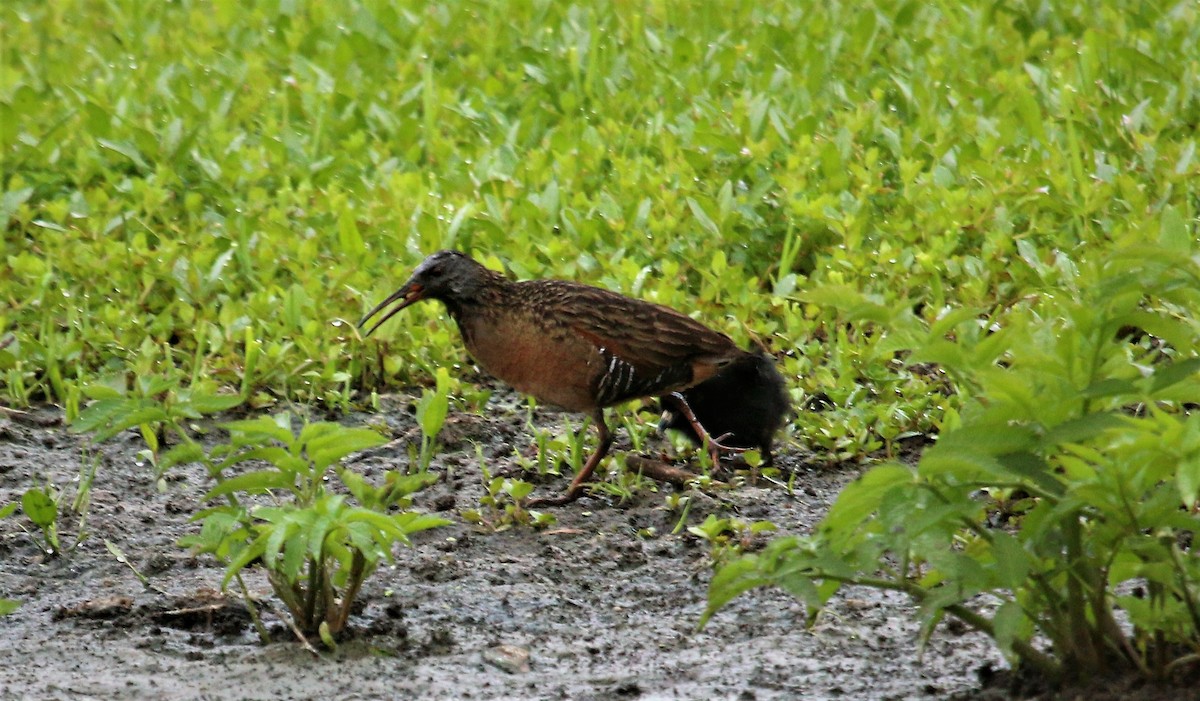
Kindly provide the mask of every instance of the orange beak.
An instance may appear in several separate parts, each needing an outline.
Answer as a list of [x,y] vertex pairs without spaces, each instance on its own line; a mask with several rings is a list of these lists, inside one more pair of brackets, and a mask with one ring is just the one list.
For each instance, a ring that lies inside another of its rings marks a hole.
[[357,327],[361,328],[374,316],[386,307],[396,302],[401,302],[389,310],[365,333],[364,337],[370,336],[377,328],[401,310],[424,298],[423,293],[424,289],[422,285],[410,281],[368,312],[359,323]]

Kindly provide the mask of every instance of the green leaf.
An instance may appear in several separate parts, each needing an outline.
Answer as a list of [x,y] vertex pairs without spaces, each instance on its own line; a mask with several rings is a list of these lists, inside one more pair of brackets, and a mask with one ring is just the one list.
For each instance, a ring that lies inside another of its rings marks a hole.
[[282,567],[278,569],[290,583],[298,580],[304,571],[308,569],[308,553],[305,546],[310,535],[298,527],[291,535],[284,547],[284,556]]
[[203,500],[208,501],[237,492],[252,494],[266,493],[272,490],[285,489],[290,490],[295,488],[295,477],[293,473],[276,470],[263,470],[243,474],[223,481],[203,496]]
[[995,530],[990,533],[992,553],[994,557],[1000,586],[1013,590],[1017,590],[1023,585],[1033,566],[1029,555],[1024,549],[1019,541],[1011,535],[1003,531]]
[[263,556],[269,533],[260,533],[255,539],[237,553],[227,567],[221,585],[222,590],[226,589],[230,581],[242,571],[249,564]]
[[18,609],[22,604],[22,602],[15,600],[3,598],[0,598],[0,616],[9,615]]
[[1021,633],[1025,619],[1025,615],[1020,606],[1013,600],[1006,600],[997,610],[992,620],[994,628],[994,638],[1001,652],[1008,658],[1012,659],[1014,655],[1013,648],[1014,642],[1028,638]]
[[729,562],[721,567],[714,575],[710,583],[708,594],[708,604],[699,621],[698,627],[703,628],[714,614],[738,596],[754,588],[765,586],[773,582],[773,578],[763,573],[759,565],[759,557],[755,555],[746,555]]
[[1019,452],[1033,447],[1038,441],[1034,430],[1026,426],[1003,424],[974,424],[940,435],[935,448],[940,452],[966,451],[988,455],[996,455]]
[[24,492],[21,502],[24,514],[38,527],[45,529],[55,525],[58,514],[56,501],[46,488],[30,488]]
[[1190,510],[1194,509],[1200,496],[1200,455],[1193,454],[1179,460],[1176,470],[1176,483],[1182,503]]
[[304,460],[294,456],[285,449],[278,446],[270,446],[266,447],[257,447],[235,453],[226,458],[214,466],[214,477],[221,474],[230,466],[244,462],[255,460],[260,460],[268,462],[280,470],[294,475],[306,469],[307,465]]
[[387,439],[374,430],[362,428],[348,428],[337,426],[338,430],[316,438],[307,444],[309,456],[317,470],[322,470],[352,453],[357,452],[386,443]]
[[82,388],[83,395],[89,399],[96,400],[120,400],[125,399],[125,395],[109,385],[101,383],[90,383]]
[[156,466],[159,472],[164,472],[168,469],[177,465],[201,461],[204,457],[203,447],[196,443],[187,442],[176,445],[161,455]]
[[861,523],[877,511],[884,498],[895,489],[909,489],[915,485],[915,476],[912,469],[896,463],[889,463],[871,469],[861,477],[847,485],[842,491],[819,526],[820,532],[830,534],[837,542],[846,543],[848,537],[857,530]]
[[102,147],[117,153],[132,161],[141,171],[151,170],[139,150],[132,144],[128,142],[116,142],[106,139],[98,138],[97,143]]
[[0,508],[0,519],[5,518],[13,514],[20,505],[19,503],[14,501],[7,504],[4,507]]
[[243,437],[266,438],[273,439],[285,444],[290,444],[294,437],[290,430],[279,425],[273,418],[264,416],[253,419],[229,422],[221,424],[222,428],[233,434],[239,434]]
[[1184,218],[1176,207],[1168,205],[1162,208],[1160,223],[1159,244],[1181,256],[1189,256],[1193,245],[1192,237],[1188,230],[1188,226]]
[[453,522],[442,517],[425,514],[418,514],[410,512],[396,514],[390,517],[396,525],[399,528],[406,534],[411,534],[438,527],[449,525]]
[[189,405],[203,416],[228,410],[240,405],[245,400],[239,395],[220,395],[200,393],[194,393],[190,399]]
[[695,199],[688,197],[686,201],[690,211],[703,230],[707,233],[719,239],[721,235],[720,229],[703,208]]
[[1098,412],[1065,422],[1053,427],[1042,436],[1039,445],[1041,449],[1052,448],[1063,443],[1077,443],[1091,440],[1105,431],[1122,427],[1124,425],[1120,416],[1111,412]]
[[1151,393],[1158,394],[1164,390],[1193,377],[1200,371],[1200,357],[1193,357],[1171,363],[1168,365],[1156,367],[1151,377]]

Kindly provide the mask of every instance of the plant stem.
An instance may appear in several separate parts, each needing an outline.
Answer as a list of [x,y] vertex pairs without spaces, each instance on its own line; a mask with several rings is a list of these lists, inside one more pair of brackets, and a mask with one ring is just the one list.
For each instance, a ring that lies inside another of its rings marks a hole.
[[237,573],[235,577],[241,591],[248,612],[260,638],[260,642],[265,645],[270,642],[269,634],[262,622],[248,590],[240,573]]
[[341,599],[341,605],[336,609],[329,623],[331,633],[336,634],[342,631],[347,621],[354,601],[365,579],[366,573],[366,558],[360,550],[355,550],[352,561],[351,569],[347,584]]
[[[844,576],[822,572],[810,575],[814,578],[827,579],[846,584],[859,585],[879,589],[898,591],[909,595],[919,603],[923,603],[931,593],[920,586],[907,581],[898,581],[885,578]],[[1040,673],[1056,683],[1061,677],[1063,670],[1061,662],[1053,656],[1040,651],[1027,641],[1015,638],[1012,642],[1013,650],[1021,660],[1030,664]],[[993,621],[961,604],[953,604],[943,608],[946,612],[954,616],[969,626],[995,639],[995,631]]]

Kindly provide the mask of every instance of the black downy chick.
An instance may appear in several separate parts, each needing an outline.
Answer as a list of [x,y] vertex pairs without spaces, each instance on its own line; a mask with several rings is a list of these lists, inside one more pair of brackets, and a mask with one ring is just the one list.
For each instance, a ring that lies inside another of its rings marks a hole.
[[[790,415],[792,408],[784,380],[771,357],[763,352],[751,353],[731,364],[714,377],[681,392],[700,425],[721,444],[730,448],[760,449],[765,466],[773,462],[772,446],[774,436]],[[703,445],[702,440],[675,400],[668,396],[662,399],[663,413],[658,430],[674,429],[680,431],[697,445]]]

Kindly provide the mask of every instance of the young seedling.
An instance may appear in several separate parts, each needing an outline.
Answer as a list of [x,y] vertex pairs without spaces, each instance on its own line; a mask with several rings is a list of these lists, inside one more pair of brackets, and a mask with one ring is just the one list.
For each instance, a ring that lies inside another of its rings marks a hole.
[[534,489],[534,485],[523,480],[501,477],[493,477],[485,462],[482,452],[482,446],[476,445],[476,452],[486,493],[480,499],[480,509],[470,509],[461,513],[464,519],[493,532],[505,530],[516,525],[523,525],[541,528],[554,524],[556,520],[553,514],[525,509],[523,502]]
[[450,376],[447,368],[438,368],[436,372],[436,384],[434,390],[425,390],[416,405],[416,418],[422,434],[420,451],[417,463],[417,472],[426,472],[436,451],[436,439],[444,425],[449,410]]
[[700,525],[687,527],[688,532],[708,542],[710,546],[710,556],[714,564],[721,565],[753,548],[756,544],[755,536],[776,531],[778,526],[768,521],[759,521],[748,523],[736,518],[719,518],[711,513]]
[[[88,539],[87,520],[90,502],[91,487],[99,461],[98,457],[85,452],[73,494],[68,498],[63,491],[48,480],[41,486],[30,487],[22,495],[20,504],[22,512],[38,529],[36,537],[27,531],[33,541],[47,557],[55,558],[72,552]],[[61,522],[65,519],[77,517],[74,534],[69,545],[64,545]],[[16,503],[8,505],[7,509],[15,509]]]
[[[268,581],[291,615],[294,628],[304,635],[338,636],[344,629],[361,586],[382,561],[391,559],[394,545],[408,545],[410,534],[449,523],[445,519],[409,511],[412,494],[437,480],[437,475],[426,473],[407,475],[388,471],[381,484],[373,484],[346,468],[337,468],[337,462],[351,453],[382,444],[386,439],[370,429],[357,429],[326,422],[307,424],[294,435],[289,414],[224,424],[231,435],[231,443],[213,452],[222,458],[215,466],[221,476],[236,464],[265,461],[270,467],[227,477],[206,495],[206,500],[237,496],[231,503],[202,511],[195,518],[203,523],[199,534],[181,539],[181,545],[211,554],[226,565],[223,589],[249,566],[258,564],[266,569]],[[326,478],[331,470],[350,495],[330,492]]]

